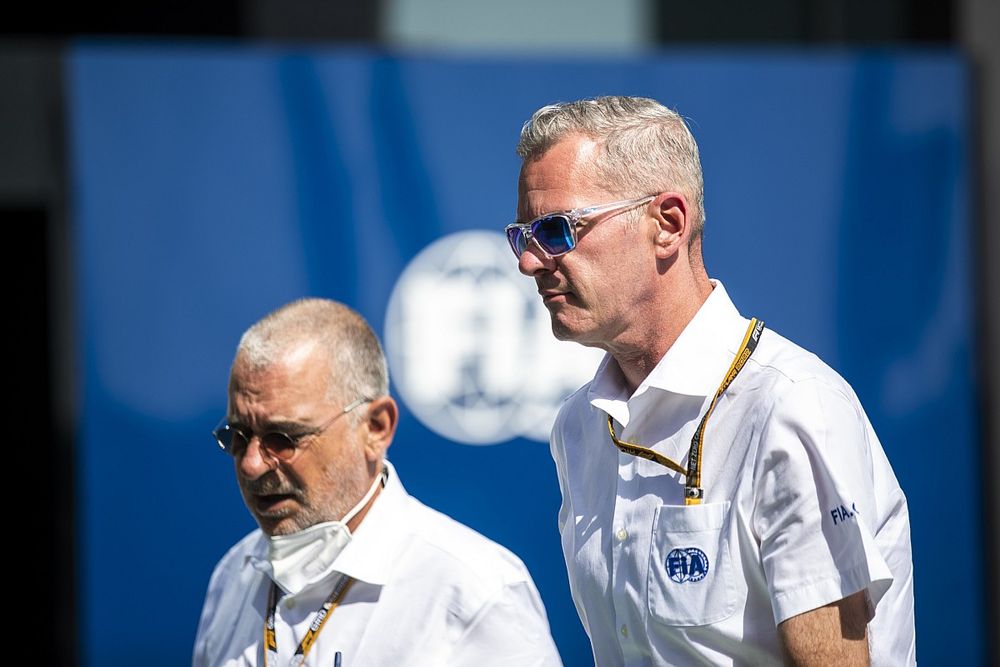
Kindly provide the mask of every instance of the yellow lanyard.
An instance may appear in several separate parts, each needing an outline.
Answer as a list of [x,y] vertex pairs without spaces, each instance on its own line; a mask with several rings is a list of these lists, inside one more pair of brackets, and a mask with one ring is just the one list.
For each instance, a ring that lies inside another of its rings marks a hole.
[[[326,600],[317,612],[307,632],[301,641],[289,663],[291,667],[299,667],[304,663],[306,656],[318,637],[318,635],[331,615],[355,580],[351,577],[343,575]],[[277,585],[272,583],[268,599],[268,613],[265,621],[264,632],[264,663],[266,667],[269,662],[269,657],[273,656],[274,663],[277,664],[277,645],[275,629],[275,615],[277,599]]]
[[685,476],[685,505],[699,505],[704,497],[704,491],[701,487],[701,462],[706,424],[720,397],[737,376],[755,350],[764,327],[763,321],[752,318],[739,349],[693,436],[688,454],[688,469],[669,458],[647,447],[618,439],[614,432],[613,416],[608,416],[608,427],[612,441],[618,449],[624,453],[643,458],[660,464]]

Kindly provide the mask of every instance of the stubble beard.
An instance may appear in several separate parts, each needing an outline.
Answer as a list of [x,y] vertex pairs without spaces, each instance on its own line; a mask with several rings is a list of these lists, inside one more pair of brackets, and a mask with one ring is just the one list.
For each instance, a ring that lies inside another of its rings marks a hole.
[[328,470],[323,479],[325,493],[309,494],[294,519],[296,532],[320,523],[341,520],[362,498],[368,490],[369,481],[361,474],[339,475],[333,470]]

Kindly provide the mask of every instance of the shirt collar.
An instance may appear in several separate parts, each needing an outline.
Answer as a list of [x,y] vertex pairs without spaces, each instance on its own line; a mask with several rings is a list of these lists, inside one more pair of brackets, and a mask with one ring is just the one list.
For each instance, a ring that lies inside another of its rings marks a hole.
[[392,465],[388,460],[383,460],[389,474],[385,486],[378,495],[347,545],[334,563],[337,570],[358,580],[377,585],[386,585],[399,549],[395,543],[408,532],[406,525],[406,507],[408,496]]
[[632,395],[628,395],[627,387],[617,362],[609,355],[605,356],[588,391],[588,398],[593,405],[611,414],[622,423],[627,423],[628,413],[626,403],[652,389],[692,396],[708,396],[714,393],[732,361],[747,323],[733,304],[721,281],[712,279],[713,290],[678,338]]

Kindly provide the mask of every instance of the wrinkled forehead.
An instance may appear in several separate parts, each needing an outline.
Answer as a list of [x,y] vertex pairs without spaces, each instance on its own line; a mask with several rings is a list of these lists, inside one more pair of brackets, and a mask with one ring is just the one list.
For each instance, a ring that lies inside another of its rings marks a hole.
[[329,357],[322,348],[311,342],[307,341],[287,346],[274,356],[261,357],[241,350],[234,361],[230,375],[228,391],[231,406],[238,394],[242,399],[271,403],[288,402],[306,402],[325,401],[329,395],[332,376]]

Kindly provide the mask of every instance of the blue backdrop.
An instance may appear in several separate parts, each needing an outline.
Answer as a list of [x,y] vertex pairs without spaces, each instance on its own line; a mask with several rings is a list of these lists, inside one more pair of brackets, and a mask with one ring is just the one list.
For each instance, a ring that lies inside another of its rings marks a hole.
[[[403,57],[372,51],[172,45],[149,47],[87,43],[73,49],[69,72],[81,414],[78,442],[82,662],[95,665],[176,665],[188,662],[202,597],[214,562],[255,524],[241,503],[229,459],[214,449],[209,432],[224,410],[228,366],[241,331],[268,311],[301,295],[327,296],[354,306],[383,334],[387,305],[400,274],[416,255],[441,237],[468,230],[498,230],[514,216],[518,163],[513,149],[522,122],[541,104],[612,92],[653,96],[685,114],[702,149],[707,201],[706,262],[711,276],[722,279],[738,307],[821,356],[854,384],[909,498],[914,553],[918,659],[928,664],[975,664],[983,662],[981,526],[973,330],[967,65],[950,52],[669,52],[641,58],[566,59]],[[493,446],[468,446],[437,435],[402,404],[402,425],[390,454],[411,494],[506,545],[525,560],[541,591],[559,648],[568,665],[587,665],[591,654],[569,596],[555,523],[559,494],[546,444],[520,437]]]

